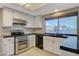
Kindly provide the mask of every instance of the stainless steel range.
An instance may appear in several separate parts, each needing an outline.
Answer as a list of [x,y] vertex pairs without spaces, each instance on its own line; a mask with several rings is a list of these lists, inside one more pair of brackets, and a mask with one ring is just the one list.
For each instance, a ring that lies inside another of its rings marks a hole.
[[16,54],[26,51],[29,47],[29,43],[27,37],[28,36],[20,36],[16,37]]
[[15,37],[14,42],[15,40],[14,45],[15,43],[14,49],[15,47],[14,51],[15,49],[15,54],[18,54],[25,51],[29,48],[29,42],[27,36],[24,36],[24,32],[19,30],[12,32],[12,35],[16,36]]

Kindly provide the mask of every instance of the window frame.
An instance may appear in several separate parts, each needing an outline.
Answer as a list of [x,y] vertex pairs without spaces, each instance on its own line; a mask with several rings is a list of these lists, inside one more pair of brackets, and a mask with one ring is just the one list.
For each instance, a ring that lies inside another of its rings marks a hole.
[[[52,17],[45,18],[45,22],[48,20],[55,20],[55,19],[58,20],[57,24],[58,23],[58,33],[59,33],[59,26],[60,26],[59,20],[60,18],[71,17],[71,16],[77,16],[77,33],[78,33],[78,11],[75,12],[67,13],[60,16],[56,16],[54,17],[52,16]],[[46,32],[46,25],[45,25],[45,32]],[[45,23],[45,24],[47,24]]]

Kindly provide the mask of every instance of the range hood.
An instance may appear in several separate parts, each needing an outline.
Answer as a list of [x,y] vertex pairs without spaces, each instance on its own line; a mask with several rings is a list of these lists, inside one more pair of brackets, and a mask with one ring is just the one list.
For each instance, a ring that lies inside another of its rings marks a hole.
[[24,20],[20,19],[13,19],[13,25],[26,25],[28,23]]

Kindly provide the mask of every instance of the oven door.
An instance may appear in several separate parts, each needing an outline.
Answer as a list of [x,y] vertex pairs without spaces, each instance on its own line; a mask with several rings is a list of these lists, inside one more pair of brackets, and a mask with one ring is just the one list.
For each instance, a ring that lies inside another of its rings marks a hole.
[[18,51],[23,49],[28,48],[28,44],[27,39],[26,41],[22,41],[18,42]]
[[22,53],[22,52],[26,51],[29,47],[29,42],[26,36],[19,36],[17,37],[16,38],[16,54]]

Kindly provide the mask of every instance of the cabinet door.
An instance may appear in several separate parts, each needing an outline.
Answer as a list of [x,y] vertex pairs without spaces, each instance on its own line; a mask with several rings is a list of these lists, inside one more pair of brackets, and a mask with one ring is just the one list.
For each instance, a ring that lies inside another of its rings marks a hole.
[[44,46],[43,44],[44,48],[44,50],[46,50],[50,52],[54,52],[55,50],[55,42],[56,41],[52,40],[52,37],[48,37],[44,36],[43,39],[44,37],[43,42]]
[[24,27],[29,28],[34,28],[35,26],[35,20],[33,16],[26,15],[28,16],[26,16],[27,18],[26,17],[27,25]]
[[55,44],[55,48],[53,49],[55,49],[54,52],[56,54],[61,55],[60,43],[61,42],[55,42],[54,46]]
[[13,55],[14,53],[14,38],[12,37],[10,38],[3,38],[3,55]]
[[35,23],[34,22],[35,20],[34,19],[30,19],[27,23],[26,27],[29,28],[35,28]]
[[13,55],[14,53],[14,39],[12,38],[8,38],[7,43],[7,47],[6,48],[8,55]]
[[12,15],[11,10],[7,9],[3,9],[3,27],[12,27]]
[[60,46],[63,42],[64,40],[64,38],[61,38],[53,37],[51,38],[55,40],[55,44],[53,45],[55,45],[55,49],[54,53],[59,54],[57,55],[61,55],[61,51]]
[[7,42],[5,38],[3,38],[2,43],[2,55],[6,56],[7,55],[6,52],[6,48]]
[[35,19],[35,27],[37,28],[41,28],[42,26],[42,18],[40,16],[36,16]]
[[30,47],[34,47],[35,45],[35,35],[30,35],[29,37],[28,35],[29,45]]

